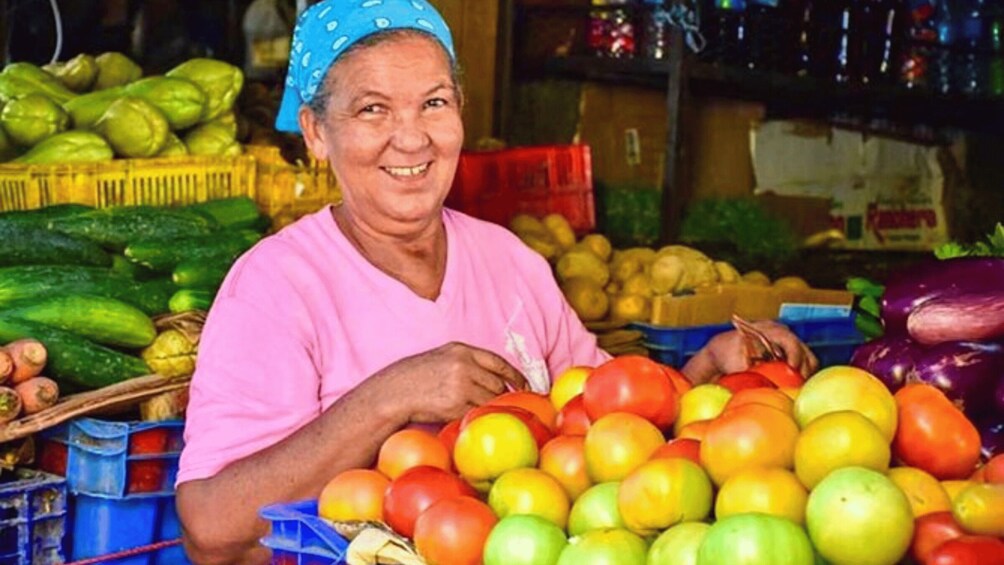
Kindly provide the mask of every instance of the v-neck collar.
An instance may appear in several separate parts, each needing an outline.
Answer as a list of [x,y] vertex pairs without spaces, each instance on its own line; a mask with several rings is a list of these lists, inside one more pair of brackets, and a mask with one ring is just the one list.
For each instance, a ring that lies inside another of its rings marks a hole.
[[393,292],[420,304],[445,310],[451,302],[455,293],[458,245],[454,224],[446,208],[441,213],[441,221],[443,222],[446,239],[446,259],[445,270],[439,293],[435,300],[420,296],[404,283],[381,270],[366,258],[352,243],[341,229],[333,215],[333,205],[328,205],[322,212],[325,217],[321,220],[326,222],[335,244],[339,246],[341,251],[357,258],[357,263],[369,280],[379,286],[381,291]]

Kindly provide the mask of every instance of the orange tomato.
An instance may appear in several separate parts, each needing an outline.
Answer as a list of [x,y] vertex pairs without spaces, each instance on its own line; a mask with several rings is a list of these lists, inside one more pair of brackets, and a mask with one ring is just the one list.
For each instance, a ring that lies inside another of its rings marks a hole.
[[517,417],[526,425],[533,435],[539,448],[546,444],[553,436],[551,430],[537,418],[534,414],[527,410],[515,406],[501,405],[493,405],[489,404],[470,409],[461,420],[460,427],[461,432],[474,420],[487,414],[498,413],[506,413]]
[[771,361],[755,364],[749,371],[761,374],[774,384],[777,388],[796,388],[801,386],[805,383],[805,379],[801,373],[783,361]]
[[585,455],[585,437],[569,436],[558,436],[546,444],[540,453],[539,468],[553,477],[564,489],[570,500],[575,500],[593,484],[586,470]]
[[438,432],[437,436],[447,449],[448,453],[452,454],[455,443],[460,431],[460,425],[461,421],[459,420],[453,420],[448,423]]
[[351,469],[338,474],[322,490],[318,502],[318,513],[320,517],[334,521],[380,521],[383,517],[383,505],[385,493],[391,481],[385,476],[377,471],[366,469]]
[[585,408],[582,395],[578,395],[566,403],[559,413],[556,421],[559,435],[581,436],[585,436],[591,425],[591,422]]
[[677,435],[677,438],[682,439],[693,439],[699,441],[697,442],[703,441],[708,428],[712,420],[705,420],[701,421],[692,422],[681,429]]
[[700,456],[702,465],[717,485],[721,485],[730,477],[743,469],[756,466],[773,467],[788,469],[793,468],[795,447],[799,432],[798,427],[790,417],[780,410],[767,406],[751,404],[733,409],[721,415],[710,423],[701,444]]
[[497,396],[486,404],[496,406],[511,406],[532,412],[553,434],[556,428],[557,411],[548,396],[527,391],[513,391]]
[[596,421],[589,430],[585,438],[584,448],[587,471],[591,479],[596,483],[620,481],[650,458],[651,454],[665,442],[662,432],[653,424],[644,418],[635,414],[620,412],[615,412],[602,417]]
[[689,438],[675,438],[659,447],[652,455],[649,459],[658,459],[681,458],[689,459],[696,464],[700,465],[700,443],[698,440]]
[[980,467],[970,475],[969,480],[974,482],[981,483],[988,482],[986,478],[986,465]]
[[483,502],[467,496],[459,496],[438,501],[422,513],[416,521],[414,539],[417,551],[429,565],[480,565],[483,560],[483,552],[486,540],[498,520],[492,510]]
[[694,387],[692,382],[684,375],[679,371],[666,365],[660,365],[661,369],[670,380],[678,395],[682,395]]
[[429,432],[418,429],[403,429],[391,435],[382,445],[379,451],[376,469],[391,479],[395,479],[409,469],[421,466],[431,466],[450,471],[451,465],[450,454],[443,442],[436,436]]
[[627,476],[620,485],[618,496],[618,510],[626,526],[639,535],[648,536],[681,522],[703,520],[710,512],[713,500],[713,488],[708,477],[701,467],[686,459],[675,458],[648,461]]
[[558,376],[551,388],[549,395],[552,404],[556,410],[560,410],[573,398],[581,394],[585,383],[592,371],[592,367],[584,367],[578,366],[567,369]]
[[1004,484],[1004,454],[998,454],[989,460],[984,467],[984,477],[987,483]]
[[718,494],[715,507],[715,517],[720,520],[728,516],[747,513],[763,513],[788,519],[800,525],[804,524],[808,492],[795,475],[789,471],[777,468],[754,467],[737,473],[724,482]]
[[780,390],[773,388],[753,388],[749,389],[744,389],[734,393],[724,409],[727,410],[748,404],[760,404],[771,406],[791,415],[793,410],[793,402],[792,398]]
[[899,467],[888,470],[887,476],[906,494],[915,518],[938,512],[951,511],[952,505],[950,497],[938,480],[921,469],[909,467]]

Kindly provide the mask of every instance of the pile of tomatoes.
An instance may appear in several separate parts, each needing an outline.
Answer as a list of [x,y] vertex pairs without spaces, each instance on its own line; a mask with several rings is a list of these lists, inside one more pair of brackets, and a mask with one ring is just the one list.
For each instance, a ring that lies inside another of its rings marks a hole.
[[333,478],[320,495],[319,515],[333,521],[380,520],[413,542],[429,565],[627,565],[695,563],[699,565],[813,565],[821,560],[836,565],[893,565],[910,556],[920,564],[950,565],[1004,563],[1004,454],[983,463],[977,430],[939,390],[924,384],[908,385],[893,395],[874,376],[853,367],[830,367],[807,379],[780,362],[694,387],[676,370],[638,356],[623,356],[595,368],[571,368],[557,378],[549,396],[519,391],[504,394],[444,427],[437,435],[420,429],[402,429],[383,443],[374,469],[349,470]]

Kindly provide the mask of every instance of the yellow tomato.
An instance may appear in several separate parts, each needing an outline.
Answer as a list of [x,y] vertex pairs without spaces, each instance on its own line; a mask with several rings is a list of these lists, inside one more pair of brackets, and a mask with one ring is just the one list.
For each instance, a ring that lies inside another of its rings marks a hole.
[[586,468],[584,449],[584,438],[576,436],[558,436],[547,443],[541,451],[540,456],[539,468],[553,477],[564,488],[566,493],[571,500],[575,500],[593,484],[589,477]]
[[527,426],[518,417],[504,413],[491,413],[480,417],[469,423],[460,433],[454,447],[454,460],[457,471],[467,480],[475,485],[496,479],[505,472],[513,469],[536,466],[539,455],[535,438]]
[[674,434],[678,435],[683,428],[693,422],[712,419],[721,414],[732,395],[731,391],[725,387],[714,384],[703,384],[693,388],[682,395],[680,399],[680,410],[674,425]]
[[954,503],[959,493],[970,485],[975,484],[975,481],[965,480],[948,480],[939,482],[948,495],[950,500]]
[[545,519],[564,529],[567,523],[570,505],[569,500],[563,488],[553,477],[538,469],[523,468],[507,471],[496,480],[490,490],[488,500],[489,505],[500,519],[510,515],[534,515]]
[[577,366],[566,370],[559,375],[552,386],[550,393],[550,399],[555,409],[560,411],[571,399],[583,392],[584,386],[586,381],[592,372],[592,368]]
[[975,483],[962,490],[954,500],[952,507],[953,516],[963,529],[974,534],[997,537],[1004,537],[1004,484]]
[[893,440],[897,426],[897,407],[893,396],[885,385],[875,377],[863,370],[848,366],[834,366],[821,371],[806,381],[794,401],[794,416],[800,427],[805,428],[814,420],[828,413],[848,410],[859,412],[875,424],[889,443]]
[[681,522],[704,520],[710,511],[713,499],[711,480],[699,466],[688,460],[680,458],[651,460],[627,476],[621,484],[618,494],[618,510],[626,526],[631,530],[643,536],[651,535]]
[[762,513],[785,518],[800,525],[804,523],[805,511],[808,495],[807,490],[793,473],[785,469],[757,467],[741,471],[728,479],[722,486],[718,494],[715,507],[715,517],[719,520],[732,515],[748,513]]
[[889,443],[876,426],[860,413],[852,411],[841,411],[826,414],[814,420],[801,432],[795,447],[795,472],[801,482],[811,490],[831,472],[840,468],[855,466],[871,469],[884,474],[889,468],[891,453]]
[[700,446],[700,458],[702,465],[717,485],[721,485],[733,475],[745,469],[758,466],[767,467],[791,468],[793,464],[795,445],[798,435],[798,428],[793,419],[782,411],[767,405],[747,404],[726,411],[720,416],[710,422]]
[[384,494],[390,484],[390,480],[378,471],[366,469],[351,469],[336,475],[323,489],[318,501],[318,513],[320,517],[335,521],[381,521],[383,517],[383,508]]
[[938,480],[928,473],[920,469],[911,467],[898,467],[889,470],[887,475],[907,496],[915,518],[935,512],[950,511],[952,506],[950,497]]
[[591,426],[585,438],[584,449],[587,472],[594,483],[620,481],[648,460],[653,452],[666,442],[661,431],[646,419],[630,413],[615,412],[602,417]]

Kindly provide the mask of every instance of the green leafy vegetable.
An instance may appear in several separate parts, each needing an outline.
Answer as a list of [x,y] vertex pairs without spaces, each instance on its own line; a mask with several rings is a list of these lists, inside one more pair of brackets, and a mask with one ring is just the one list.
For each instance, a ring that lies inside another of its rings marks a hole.
[[798,240],[789,223],[773,216],[752,198],[718,198],[699,201],[690,208],[681,226],[681,240],[688,243],[728,244],[736,250],[738,262],[742,264],[755,265],[759,264],[776,265],[794,258],[798,251]]

